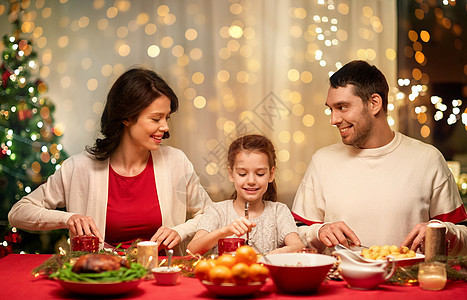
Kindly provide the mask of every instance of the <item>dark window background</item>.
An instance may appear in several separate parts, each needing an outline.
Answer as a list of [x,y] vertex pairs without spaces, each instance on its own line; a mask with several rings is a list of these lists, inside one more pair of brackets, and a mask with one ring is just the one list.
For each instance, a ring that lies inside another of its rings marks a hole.
[[[467,125],[462,123],[461,114],[467,112],[467,0],[448,1],[450,0],[397,0],[398,20],[398,78],[407,78],[411,80],[410,86],[398,87],[407,95],[411,93],[410,89],[412,85],[423,84],[429,89],[413,101],[405,100],[399,112],[399,130],[405,134],[436,146],[443,154],[447,160],[457,160],[462,162],[462,172],[467,173]],[[437,110],[431,102],[431,95],[440,96],[447,107],[441,120],[435,121],[433,117]],[[461,100],[460,112],[456,124],[448,125],[447,119],[452,112],[452,102],[455,98]],[[426,121],[422,123],[417,118],[415,107],[426,106]],[[423,29],[431,35],[429,41],[425,42],[421,39],[420,33]],[[421,132],[423,125],[427,125],[430,129],[430,134],[424,138]],[[416,59],[416,50],[423,54],[424,60]],[[419,36],[414,42],[414,36],[409,34],[412,29]],[[422,77],[418,75],[415,69],[421,70]]]

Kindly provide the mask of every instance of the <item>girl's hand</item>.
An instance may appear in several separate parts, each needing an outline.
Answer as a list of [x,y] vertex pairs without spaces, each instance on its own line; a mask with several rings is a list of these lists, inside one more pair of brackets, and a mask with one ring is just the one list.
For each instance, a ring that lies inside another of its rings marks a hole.
[[162,225],[152,237],[150,240],[151,241],[157,242],[159,246],[163,249],[167,248],[170,249],[174,247],[181,242],[181,238],[179,234],[174,230],[166,227]]
[[103,243],[104,240],[97,227],[92,217],[78,214],[73,214],[67,221],[67,227],[71,232],[73,236],[94,235],[99,239],[99,243]]
[[256,223],[250,221],[244,217],[241,217],[223,228],[227,232],[227,236],[234,234],[239,237],[240,237],[247,233],[247,232],[251,232],[252,228],[256,226]]

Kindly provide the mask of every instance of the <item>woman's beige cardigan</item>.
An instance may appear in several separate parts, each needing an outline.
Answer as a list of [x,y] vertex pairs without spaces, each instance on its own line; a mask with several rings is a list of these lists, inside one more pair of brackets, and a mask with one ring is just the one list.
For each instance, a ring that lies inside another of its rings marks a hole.
[[[43,184],[31,193],[20,200],[13,206],[8,215],[9,221],[12,226],[28,230],[48,230],[66,228],[67,219],[74,214],[80,214],[92,217],[105,240],[105,233],[109,176],[109,160],[101,161],[94,159],[92,155],[84,151],[65,160],[61,168],[48,178],[47,182]],[[157,190],[162,217],[162,225],[176,230],[183,241],[191,239],[196,230],[199,217],[212,202],[208,195],[200,183],[191,163],[182,151],[168,146],[162,146],[157,150],[151,152],[153,161]],[[55,210],[64,207],[66,211]],[[180,247],[177,252],[182,255]],[[188,216],[193,218],[187,221]]]

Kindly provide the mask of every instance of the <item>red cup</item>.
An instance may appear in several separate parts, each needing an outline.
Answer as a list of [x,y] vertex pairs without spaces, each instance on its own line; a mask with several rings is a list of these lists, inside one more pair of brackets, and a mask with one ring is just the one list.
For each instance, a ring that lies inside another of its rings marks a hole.
[[93,236],[76,236],[72,238],[71,243],[71,251],[79,251],[94,252],[98,252],[99,248],[99,240],[97,237]]
[[218,248],[219,256],[220,256],[225,253],[234,253],[238,247],[245,245],[245,239],[241,238],[225,238],[223,239],[219,239],[218,242]]

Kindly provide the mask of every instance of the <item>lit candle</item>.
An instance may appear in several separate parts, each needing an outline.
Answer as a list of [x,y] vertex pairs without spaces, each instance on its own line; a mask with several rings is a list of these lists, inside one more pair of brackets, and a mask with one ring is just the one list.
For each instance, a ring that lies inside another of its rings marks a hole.
[[446,228],[443,223],[433,222],[427,225],[425,239],[425,261],[429,261],[433,260],[437,256],[446,256],[446,241],[445,236]]
[[151,269],[155,267],[157,265],[158,261],[158,244],[155,242],[147,241],[143,241],[145,242],[139,242],[137,245],[137,262],[147,269]]
[[419,285],[422,289],[429,290],[440,290],[444,288],[446,283],[447,277],[445,266],[445,264],[438,262],[433,262],[429,263],[420,263],[419,268],[418,277]]

